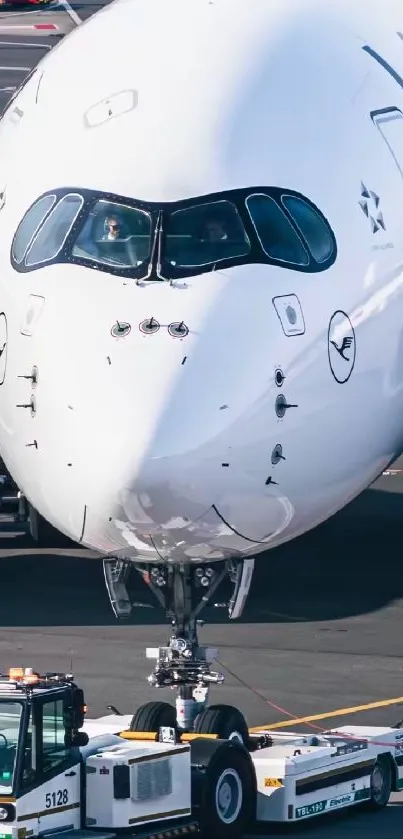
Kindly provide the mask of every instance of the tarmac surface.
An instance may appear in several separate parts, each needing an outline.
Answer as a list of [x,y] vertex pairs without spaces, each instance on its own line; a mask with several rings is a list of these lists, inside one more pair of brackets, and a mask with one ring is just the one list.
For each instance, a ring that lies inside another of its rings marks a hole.
[[0,115],[13,93],[20,85],[28,73],[59,40],[108,3],[95,0],[85,0],[69,3],[65,0],[55,1],[39,9],[31,6],[19,6],[17,12],[9,5],[0,5]]
[[[302,717],[321,716],[299,727],[315,730],[346,724],[394,725],[403,717],[403,563],[400,555],[403,532],[403,474],[379,478],[374,486],[330,521],[300,539],[259,558],[249,600],[242,619],[231,624],[224,609],[207,608],[202,615],[207,622],[200,635],[201,642],[219,647],[219,668],[228,676],[223,686],[212,690],[212,700],[239,706],[251,726],[262,726]],[[155,695],[146,682],[152,663],[145,660],[145,648],[165,642],[169,633],[162,613],[153,604],[136,575],[131,582],[134,597],[146,605],[135,609],[131,620],[124,625],[116,624],[104,586],[102,567],[96,555],[69,543],[64,549],[36,550],[21,528],[4,515],[0,517],[0,567],[3,571],[0,592],[0,669],[19,664],[45,670],[72,670],[85,691],[89,716],[104,714],[109,703],[128,713]],[[1,5],[0,20],[0,113],[30,70],[56,42],[105,3],[56,3],[43,9],[14,12]],[[403,829],[403,795],[394,793],[386,810],[374,816],[354,809],[289,828],[271,830],[271,839],[287,834],[310,839],[401,839]],[[172,693],[162,690],[157,698],[172,700]],[[339,711],[355,708],[354,714]],[[403,457],[396,464],[403,468]]]

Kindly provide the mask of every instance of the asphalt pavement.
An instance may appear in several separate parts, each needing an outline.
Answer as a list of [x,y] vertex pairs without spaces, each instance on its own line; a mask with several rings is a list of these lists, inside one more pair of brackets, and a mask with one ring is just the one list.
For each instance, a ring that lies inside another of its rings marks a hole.
[[31,6],[21,7],[16,11],[9,6],[0,5],[0,115],[13,93],[22,83],[29,72],[54,45],[62,38],[101,8],[108,4],[89,0],[70,4],[66,0],[56,1],[38,9]]
[[[251,726],[290,724],[293,719],[308,718],[304,724],[292,722],[292,729],[314,731],[346,724],[396,725],[403,717],[403,563],[400,556],[403,532],[403,476],[382,478],[350,506],[313,532],[259,558],[248,604],[241,620],[230,624],[224,609],[210,608],[203,613],[206,623],[200,634],[200,642],[219,647],[219,668],[226,674],[225,684],[212,690],[212,700],[239,706]],[[104,714],[109,703],[127,714],[155,695],[146,682],[152,663],[145,659],[145,648],[165,642],[170,634],[162,612],[155,608],[135,573],[130,585],[133,599],[140,603],[129,622],[119,626],[112,615],[105,589],[98,555],[73,545],[57,550],[35,550],[20,527],[3,518],[0,524],[0,565],[3,583],[0,589],[0,668],[24,665],[43,670],[72,670],[85,690],[89,716]],[[348,811],[292,828],[292,832],[305,839],[401,839],[403,831],[403,794],[394,794],[387,809],[378,815]],[[160,690],[157,698],[172,701],[172,693]],[[277,828],[268,835],[273,839],[285,833]]]
[[[403,564],[401,553],[403,530],[403,473],[383,478],[335,517],[311,533],[258,559],[251,594],[242,620],[230,624],[223,608],[209,608],[202,614],[206,621],[199,640],[219,647],[219,665],[227,677],[224,685],[213,690],[213,700],[239,706],[252,727],[309,717],[299,728],[313,730],[345,724],[393,725],[403,717]],[[145,658],[145,648],[168,640],[168,627],[135,574],[131,583],[133,597],[144,605],[136,607],[131,620],[123,626],[116,623],[105,591],[101,564],[97,555],[72,545],[63,550],[35,550],[21,528],[4,516],[0,518],[0,565],[3,580],[0,590],[0,668],[22,665],[48,670],[72,669],[86,693],[89,716],[106,713],[106,705],[112,703],[127,714],[154,696],[146,681],[151,665]],[[0,15],[0,112],[33,66],[64,36],[103,4],[87,3],[55,4],[39,11],[12,12],[3,6]],[[403,834],[403,794],[394,795],[388,808],[376,816],[349,811],[304,824],[292,830],[298,837],[332,839],[400,839]],[[157,698],[172,700],[172,693],[161,691]],[[271,839],[285,834],[277,829],[270,833]],[[403,458],[396,465],[403,468]]]

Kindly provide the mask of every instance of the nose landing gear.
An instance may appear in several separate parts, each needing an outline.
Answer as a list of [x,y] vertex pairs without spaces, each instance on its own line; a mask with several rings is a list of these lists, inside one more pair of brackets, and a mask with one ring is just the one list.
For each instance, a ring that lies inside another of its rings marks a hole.
[[167,703],[149,703],[139,708],[132,721],[131,727],[133,731],[156,730],[161,726],[172,726],[173,721],[178,729],[187,732],[217,734],[220,739],[233,739],[246,744],[248,739],[248,729],[243,716],[235,707],[223,705],[207,706],[211,684],[222,684],[225,675],[210,668],[218,656],[218,649],[200,646],[198,639],[198,627],[203,623],[198,617],[227,575],[233,585],[233,593],[227,605],[230,620],[241,616],[249,592],[254,566],[254,559],[223,561],[218,564],[218,568],[199,566],[139,565],[135,562],[115,557],[104,559],[104,575],[112,608],[118,618],[127,618],[133,605],[127,590],[128,572],[134,566],[166,612],[172,628],[171,636],[166,646],[146,649],[146,657],[157,661],[148,679],[150,685],[159,688],[169,687],[177,690],[176,711]]

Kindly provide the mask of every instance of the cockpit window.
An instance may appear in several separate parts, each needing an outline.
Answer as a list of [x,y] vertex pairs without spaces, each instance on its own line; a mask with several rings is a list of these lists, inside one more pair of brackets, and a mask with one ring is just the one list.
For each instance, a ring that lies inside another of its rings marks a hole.
[[163,261],[179,268],[191,268],[201,266],[211,265],[223,260],[234,259],[246,256],[250,250],[250,242],[235,204],[229,201],[222,200],[209,203],[202,203],[181,209],[168,214],[164,220],[164,236]]
[[150,214],[144,210],[121,204],[100,200],[93,205],[83,227],[76,240],[72,252],[73,258],[86,259],[100,263],[105,266],[114,266],[124,269],[135,268],[149,262],[152,248],[152,224]]
[[249,196],[246,200],[246,205],[257,233],[261,245],[267,256],[273,259],[292,264],[304,266],[309,264],[309,256],[291,223],[275,201],[267,195],[258,193]]
[[291,195],[282,195],[282,202],[292,217],[306,242],[314,258],[318,263],[322,263],[328,260],[332,254],[334,246],[332,237],[324,221],[318,213],[305,201],[299,197]]
[[27,212],[23,218],[18,228],[13,241],[12,248],[12,254],[14,259],[18,264],[22,262],[28,247],[39,227],[49,212],[56,201],[56,195],[46,195],[34,203]]
[[48,263],[73,264],[138,282],[173,281],[242,265],[271,265],[300,272],[315,273],[325,271],[336,261],[337,243],[330,225],[320,210],[306,197],[288,188],[260,185],[238,188],[175,201],[151,202],[143,198],[134,198],[82,188],[71,185],[42,196],[26,213],[17,230],[11,249],[11,263],[17,272],[33,271]]
[[83,205],[83,199],[80,195],[74,194],[68,194],[63,197],[49,215],[34,239],[26,257],[26,266],[32,266],[50,261],[55,258],[62,248],[74,222]]

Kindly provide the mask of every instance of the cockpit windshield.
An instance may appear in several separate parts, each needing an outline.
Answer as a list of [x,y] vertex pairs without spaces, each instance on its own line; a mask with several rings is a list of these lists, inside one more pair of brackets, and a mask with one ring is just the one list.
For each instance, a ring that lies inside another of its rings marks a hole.
[[336,240],[328,221],[309,199],[287,188],[262,186],[241,188],[170,202],[149,202],[77,188],[56,189],[38,198],[25,213],[15,234],[11,249],[11,260],[15,271],[24,272],[59,262],[86,266],[127,279],[158,281],[191,277],[217,270],[227,270],[237,265],[264,264],[311,273],[327,270],[335,261],[337,252]]
[[1,700],[0,703],[0,794],[6,794],[12,791],[20,729],[21,719],[23,708],[22,704],[18,702],[9,702]]
[[164,233],[162,257],[170,266],[189,268],[204,266],[214,264],[223,260],[244,257],[250,252],[250,242],[236,207],[232,202],[223,200],[210,203],[204,203],[186,207],[168,214],[164,226]]
[[85,259],[125,269],[136,268],[150,261],[152,242],[152,224],[150,214],[143,210],[125,205],[99,200],[93,205],[75,242],[72,253],[73,257]]

